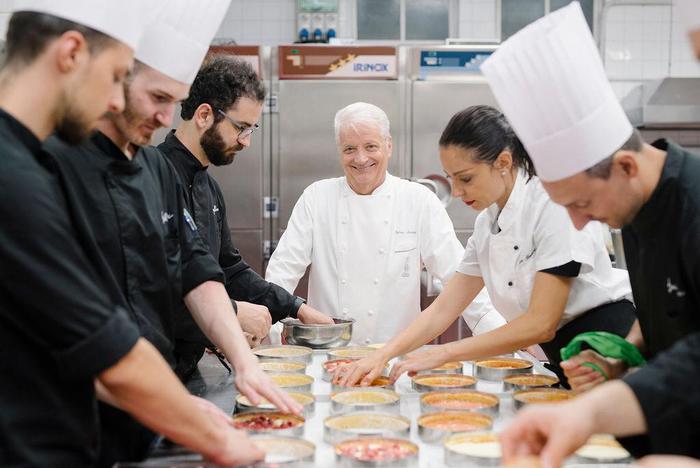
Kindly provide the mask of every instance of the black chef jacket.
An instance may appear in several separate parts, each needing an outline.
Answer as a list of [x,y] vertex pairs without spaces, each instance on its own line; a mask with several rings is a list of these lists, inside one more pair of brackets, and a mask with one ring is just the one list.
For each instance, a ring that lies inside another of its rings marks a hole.
[[[647,202],[641,209],[631,224],[623,228],[624,249],[636,308],[648,356],[658,358],[653,365],[625,378],[637,396],[644,412],[649,430],[648,436],[622,439],[623,445],[636,456],[652,453],[675,453],[698,456],[697,429],[699,405],[698,391],[692,383],[698,382],[698,360],[700,342],[696,335],[700,330],[700,185],[700,157],[666,140],[658,140],[653,146],[668,152],[658,185]],[[675,362],[671,356],[679,356],[684,349],[688,360]],[[688,417],[695,414],[695,428],[688,427]],[[663,353],[676,344],[673,353]]]
[[172,168],[155,148],[141,148],[130,161],[111,140],[100,132],[96,132],[88,142],[78,147],[70,147],[54,136],[48,139],[45,146],[55,157],[62,173],[76,193],[76,197],[68,202],[79,206],[90,218],[90,233],[97,243],[102,254],[107,260],[137,320],[141,334],[154,344],[172,365],[173,318],[175,307],[190,290],[209,280],[223,281],[223,274],[196,233],[196,227],[187,213],[183,211],[182,191]]
[[645,343],[647,355],[651,357],[673,345],[677,341],[692,332],[700,330],[700,157],[666,140],[660,140],[654,143],[655,147],[668,152],[659,183],[649,199],[641,209],[631,224],[622,230],[626,261],[638,317]]
[[93,378],[114,365],[132,349],[140,334],[130,320],[125,307],[116,300],[115,291],[101,285],[102,275],[81,246],[72,222],[73,215],[61,191],[61,182],[54,172],[53,161],[41,148],[41,142],[24,126],[4,111],[0,110],[0,272],[0,466],[72,467],[93,466],[97,457],[99,434]]
[[695,332],[680,340],[668,350],[661,353],[645,367],[625,377],[625,381],[633,390],[642,408],[647,426],[647,435],[623,440],[623,444],[637,457],[651,453],[677,454],[700,458],[700,392],[697,387],[700,377],[700,332]]
[[[175,308],[189,291],[207,280],[223,281],[223,273],[196,233],[196,225],[184,208],[183,193],[173,169],[155,148],[141,148],[130,161],[111,140],[97,131],[88,142],[78,147],[72,147],[53,137],[44,145],[56,158],[61,173],[72,189],[68,196],[70,204],[84,215],[85,222],[80,227],[86,237],[96,244],[96,256],[108,264],[128,304],[132,316],[143,336],[153,343],[174,368],[175,362],[173,354],[174,330],[173,324]],[[140,459],[145,456],[154,436],[123,412],[101,404],[100,411],[103,440],[98,466],[111,466],[115,461]]]
[[[295,316],[303,301],[277,285],[267,282],[247,264],[233,244],[227,222],[225,201],[219,185],[207,171],[208,166],[203,166],[199,161],[177,138],[172,131],[158,148],[165,155],[175,168],[182,184],[186,190],[186,200],[187,206],[197,225],[200,235],[207,245],[212,255],[217,258],[226,278],[226,288],[231,299],[245,301],[266,306],[270,311],[273,323],[289,316]],[[181,313],[177,326],[177,337],[185,341],[207,343],[189,314]]]

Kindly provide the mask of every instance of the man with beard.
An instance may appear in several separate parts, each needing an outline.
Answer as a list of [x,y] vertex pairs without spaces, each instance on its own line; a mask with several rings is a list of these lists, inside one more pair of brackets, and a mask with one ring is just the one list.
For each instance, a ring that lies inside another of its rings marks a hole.
[[[263,396],[284,411],[300,411],[301,407],[277,387],[259,367],[242,333],[223,285],[223,275],[217,263],[208,253],[196,232],[196,225],[185,209],[175,172],[155,148],[139,148],[131,142],[147,143],[154,129],[171,123],[175,103],[185,97],[229,2],[217,0],[200,1],[195,11],[188,0],[168,0],[167,8],[159,22],[151,26],[136,51],[137,64],[125,88],[127,109],[125,116],[112,112],[100,120],[95,133],[86,144],[73,148],[53,137],[47,145],[58,161],[62,175],[68,180],[71,189],[68,193],[70,206],[81,214],[80,232],[93,245],[94,255],[108,265],[127,301],[141,334],[150,341],[174,367],[173,324],[175,310],[183,300],[199,325],[236,368],[236,387],[256,404]],[[154,440],[154,435],[137,424],[123,412],[103,403],[100,407],[103,441],[99,466],[110,466],[118,460],[135,460],[143,458]],[[109,403],[111,398],[107,393],[102,399]]]
[[[235,58],[220,56],[212,59],[202,67],[194,81],[187,99],[183,100],[181,115],[183,121],[176,131],[171,132],[158,148],[175,167],[181,183],[186,189],[186,204],[198,227],[199,232],[213,257],[217,259],[226,277],[226,289],[231,299],[248,301],[266,306],[275,322],[287,317],[297,318],[306,323],[333,324],[332,319],[310,307],[300,298],[288,293],[285,289],[266,281],[247,265],[232,242],[227,222],[225,201],[219,185],[207,171],[209,164],[219,166],[232,164],[236,153],[250,146],[250,136],[258,126],[265,96],[264,85],[250,65]],[[207,342],[190,316],[184,311],[180,316],[176,332],[176,349],[181,348],[180,358],[196,366]]]
[[95,382],[110,392],[116,403],[153,429],[222,464],[238,464],[258,457],[260,453],[243,435],[209,417],[197,407],[154,348],[140,336],[128,314],[125,301],[101,265],[80,245],[83,239],[76,235],[76,213],[68,207],[50,156],[41,150],[41,141],[54,131],[72,143],[85,138],[105,110],[120,111],[124,105],[122,84],[132,61],[133,52],[148,18],[139,1],[127,0],[118,3],[107,0],[18,1],[7,30],[7,59],[0,73],[0,217],[0,370],[0,465],[4,467],[27,466],[58,467],[94,466],[100,438],[95,403]]
[[[696,182],[700,179],[700,157],[665,139],[645,144],[626,116],[609,83],[597,47],[579,4],[574,2],[526,27],[503,43],[481,68],[500,106],[532,158],[540,180],[552,201],[565,207],[578,230],[594,219],[622,229],[629,276],[638,320],[624,344],[595,348],[613,355],[618,347],[622,358],[643,352],[650,362],[635,372],[622,375],[628,364],[640,365],[638,360],[611,363],[591,350],[585,350],[564,369],[570,381],[578,380],[577,388],[603,383],[567,403],[531,408],[522,411],[501,437],[505,462],[516,454],[540,453],[545,466],[556,466],[594,433],[614,433],[635,458],[651,453],[687,455],[700,458],[700,394],[692,383],[700,380],[700,191]],[[592,379],[580,371],[591,362],[599,367]],[[663,466],[678,466],[673,461]]]

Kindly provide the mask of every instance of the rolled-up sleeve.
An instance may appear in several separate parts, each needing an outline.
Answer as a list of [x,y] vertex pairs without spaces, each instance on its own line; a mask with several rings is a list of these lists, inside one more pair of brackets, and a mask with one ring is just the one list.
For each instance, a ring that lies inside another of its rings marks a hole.
[[2,319],[25,331],[36,342],[27,344],[45,347],[56,360],[66,375],[78,378],[92,377],[113,365],[131,349],[139,337],[138,329],[130,320],[126,312],[113,302],[98,280],[99,276],[77,241],[68,210],[56,179],[30,166],[20,171],[5,171],[0,177],[0,217],[3,221],[0,230],[0,290],[3,297],[0,308]]

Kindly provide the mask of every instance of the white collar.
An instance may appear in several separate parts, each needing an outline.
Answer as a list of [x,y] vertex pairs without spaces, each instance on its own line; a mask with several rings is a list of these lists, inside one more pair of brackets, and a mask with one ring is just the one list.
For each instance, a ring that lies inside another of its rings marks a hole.
[[528,176],[523,169],[518,169],[514,185],[509,197],[504,207],[501,211],[495,202],[487,208],[488,217],[490,221],[489,225],[492,226],[496,221],[501,231],[507,230],[520,215],[521,207],[525,194],[525,185],[528,181]]
[[343,196],[347,196],[351,195],[356,196],[367,196],[372,197],[381,195],[389,192],[393,183],[396,178],[387,172],[386,172],[384,181],[370,194],[366,195],[361,195],[356,193],[350,186],[347,180],[347,176],[342,178],[342,192]]

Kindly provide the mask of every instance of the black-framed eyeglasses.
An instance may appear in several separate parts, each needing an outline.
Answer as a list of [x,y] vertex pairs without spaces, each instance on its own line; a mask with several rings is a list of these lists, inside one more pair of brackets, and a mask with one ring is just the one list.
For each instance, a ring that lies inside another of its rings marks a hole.
[[248,126],[239,122],[232,118],[228,115],[221,109],[217,109],[218,114],[219,113],[227,119],[239,133],[238,139],[242,139],[247,137],[251,135],[254,131],[260,128],[260,125],[257,123],[251,126]]

